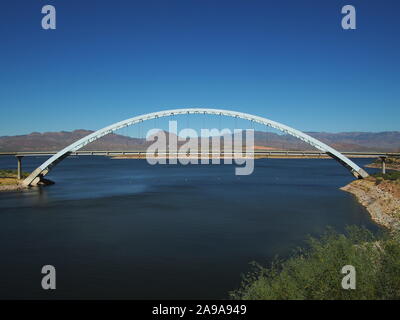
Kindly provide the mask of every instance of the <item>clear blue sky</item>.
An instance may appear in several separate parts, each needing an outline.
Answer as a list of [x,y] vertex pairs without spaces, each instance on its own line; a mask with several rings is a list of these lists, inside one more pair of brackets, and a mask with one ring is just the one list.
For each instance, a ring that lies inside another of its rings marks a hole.
[[[49,131],[71,130],[80,128],[95,129],[132,116],[168,108],[187,107],[208,107],[231,109],[268,117],[305,131],[400,131],[400,1],[332,0],[229,1],[221,0],[176,0],[149,1],[115,0],[111,1],[45,0],[15,0],[2,2],[0,16],[0,135],[10,135]],[[41,30],[41,6],[51,4],[57,8],[57,29],[52,31]],[[341,7],[346,4],[353,4],[357,10],[357,30],[346,31],[341,28]]]

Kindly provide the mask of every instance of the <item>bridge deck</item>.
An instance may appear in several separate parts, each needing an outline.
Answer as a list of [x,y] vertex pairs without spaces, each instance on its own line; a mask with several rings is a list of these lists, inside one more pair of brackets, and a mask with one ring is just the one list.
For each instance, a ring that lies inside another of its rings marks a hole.
[[[79,156],[113,156],[136,155],[145,155],[147,150],[131,150],[109,151],[81,151],[71,152],[70,155]],[[254,151],[254,155],[263,156],[261,155],[270,156],[327,156],[327,153],[318,151],[314,151],[272,150],[266,151]],[[58,152],[50,151],[21,151],[19,152],[0,152],[0,156],[51,156],[56,154]],[[368,157],[394,156],[399,157],[400,153],[374,152],[340,152],[349,157],[363,157],[370,158]],[[210,153],[211,152],[193,152],[190,154],[224,154],[224,152]],[[158,155],[163,155],[168,154],[168,152],[159,152]],[[178,154],[184,154],[179,152],[178,152]]]

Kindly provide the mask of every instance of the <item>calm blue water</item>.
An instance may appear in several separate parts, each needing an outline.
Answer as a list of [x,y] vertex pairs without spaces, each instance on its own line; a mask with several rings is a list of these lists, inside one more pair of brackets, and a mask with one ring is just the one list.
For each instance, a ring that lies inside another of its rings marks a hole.
[[[338,190],[354,178],[334,160],[286,159],[256,159],[256,167],[252,176],[235,176],[232,165],[150,166],[143,160],[113,160],[106,157],[71,157],[59,164],[47,177],[55,181],[56,185],[17,192],[0,193],[0,298],[218,298],[228,298],[228,291],[237,288],[241,280],[240,275],[249,270],[249,262],[269,263],[276,255],[287,256],[296,246],[303,245],[307,235],[319,235],[328,225],[342,231],[349,224],[363,225],[373,230],[377,230],[365,209],[349,194]],[[57,272],[57,290],[49,292],[41,289],[41,267],[47,264],[55,265]],[[24,169],[33,170],[46,158],[23,158]],[[13,158],[0,157],[0,168],[15,168],[17,161]],[[369,163],[370,159],[356,159],[359,166]]]

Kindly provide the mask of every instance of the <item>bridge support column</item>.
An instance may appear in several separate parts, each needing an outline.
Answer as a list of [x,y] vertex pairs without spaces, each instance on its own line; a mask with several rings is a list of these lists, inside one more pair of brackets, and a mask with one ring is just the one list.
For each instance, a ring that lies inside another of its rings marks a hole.
[[384,156],[379,157],[381,158],[382,164],[382,174],[385,174],[386,172],[386,158],[388,157]]
[[17,179],[20,180],[22,179],[22,160],[23,156],[16,156],[18,164],[17,167]]

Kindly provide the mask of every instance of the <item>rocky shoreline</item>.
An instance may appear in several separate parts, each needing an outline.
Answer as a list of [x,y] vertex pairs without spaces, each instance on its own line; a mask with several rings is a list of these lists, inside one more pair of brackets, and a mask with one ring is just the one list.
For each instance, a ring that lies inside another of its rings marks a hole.
[[0,185],[0,192],[12,191],[16,191],[21,190],[26,188],[26,187],[19,183],[15,183],[17,184],[10,184]]
[[374,221],[390,230],[400,230],[400,181],[380,180],[373,177],[369,177],[367,178],[354,181],[347,185],[341,188],[341,190],[346,191],[353,194],[357,199],[368,211]]
[[[0,169],[0,192],[17,191],[18,191],[30,188],[30,186],[25,186],[23,183],[23,179],[25,179],[29,174],[30,173],[24,172],[22,173],[20,179],[18,179],[18,175],[17,170],[4,169]],[[38,185],[40,186],[44,186],[54,184],[54,182],[48,179],[43,178],[39,181]]]

